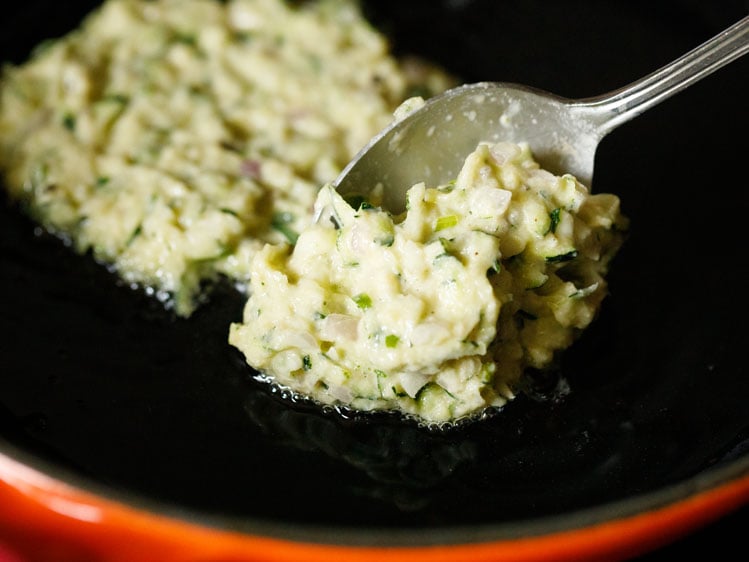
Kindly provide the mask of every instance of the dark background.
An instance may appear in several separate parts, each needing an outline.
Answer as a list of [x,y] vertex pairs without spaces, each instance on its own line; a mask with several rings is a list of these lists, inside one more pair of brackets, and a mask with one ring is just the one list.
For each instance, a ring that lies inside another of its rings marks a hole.
[[[749,381],[744,354],[746,342],[745,245],[748,61],[746,56],[613,132],[600,146],[594,189],[619,193],[633,232],[611,270],[611,293],[597,322],[562,359],[559,373],[571,386],[571,394],[559,400],[552,390],[557,377],[537,381],[535,388],[486,421],[446,434],[430,434],[386,416],[374,421],[343,420],[300,404],[291,406],[257,383],[225,340],[227,323],[240,317],[242,297],[223,285],[214,291],[211,304],[189,320],[177,320],[142,293],[119,285],[115,277],[86,257],[73,256],[56,238],[34,235],[34,225],[4,202],[0,212],[0,434],[6,441],[108,493],[187,507],[208,515],[336,525],[358,530],[371,525],[418,530],[555,515],[651,492],[745,458],[749,421]],[[589,97],[626,85],[696,46],[748,13],[746,2],[442,1],[382,1],[365,3],[370,20],[391,35],[395,50],[432,58],[468,81],[491,80],[523,83],[569,97]],[[0,28],[0,58],[20,62],[38,41],[68,31],[94,3],[29,2],[7,6]],[[740,545],[749,519],[746,508],[643,560],[670,559],[707,548],[720,559],[730,545]]]

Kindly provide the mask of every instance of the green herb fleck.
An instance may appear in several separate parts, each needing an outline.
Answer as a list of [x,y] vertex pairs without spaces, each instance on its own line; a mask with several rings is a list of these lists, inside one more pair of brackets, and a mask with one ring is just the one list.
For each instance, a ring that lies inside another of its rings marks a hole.
[[345,196],[344,199],[349,206],[353,209],[358,210],[370,210],[376,208],[370,204],[364,196],[358,193],[353,193]]
[[328,217],[335,230],[336,230],[340,231],[342,226],[340,222],[337,217],[332,214]]
[[391,386],[391,389],[394,395],[398,397],[405,398],[409,397],[409,396],[404,390],[400,390],[395,386]]
[[386,336],[385,341],[386,347],[391,348],[395,348],[397,345],[399,341],[399,337],[394,334],[390,334]]
[[365,293],[361,293],[351,298],[361,310],[370,308],[372,305],[372,301],[370,296]]
[[384,371],[376,369],[375,368],[374,372],[376,375],[377,379],[377,385],[380,396],[384,395],[383,394],[383,390],[381,384],[381,380],[386,379],[387,375]]
[[548,263],[557,263],[564,262],[572,260],[576,258],[578,254],[578,250],[572,250],[567,253],[553,256],[547,256],[544,260]]
[[490,363],[486,364],[483,364],[479,375],[481,382],[487,384],[491,383],[494,379],[496,370],[496,367],[494,363]]
[[312,365],[311,359],[309,355],[306,355],[302,357],[303,369],[304,371],[308,371],[311,369]]
[[556,208],[549,213],[550,223],[549,228],[546,233],[555,233],[560,220],[561,208]]
[[453,239],[448,239],[441,236],[438,240],[443,249],[443,252],[435,257],[434,261],[448,257],[451,257],[457,259],[453,245]]
[[455,226],[458,222],[458,216],[454,215],[445,216],[439,217],[436,221],[435,227],[435,231],[438,231]]
[[142,234],[142,225],[139,224],[134,230],[132,234],[130,236],[126,243],[126,246],[130,246],[135,239]]
[[394,235],[391,233],[387,233],[381,237],[375,237],[375,242],[382,246],[389,247],[393,246],[394,240]]
[[289,212],[278,212],[273,215],[271,223],[272,227],[286,237],[290,244],[295,244],[299,236],[289,225],[293,223],[295,219],[294,214]]
[[62,123],[65,128],[69,131],[74,132],[76,125],[76,117],[70,113],[66,113],[63,117]]
[[197,40],[195,34],[183,33],[176,33],[174,39],[176,42],[184,44],[193,47],[197,45]]

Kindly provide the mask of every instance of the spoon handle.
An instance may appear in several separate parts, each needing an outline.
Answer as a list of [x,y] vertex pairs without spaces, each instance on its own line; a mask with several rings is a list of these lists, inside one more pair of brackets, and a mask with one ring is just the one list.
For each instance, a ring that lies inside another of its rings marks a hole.
[[603,95],[582,100],[578,108],[587,114],[589,119],[595,124],[601,137],[616,127],[675,94],[727,64],[749,52],[749,15],[712,38],[670,63],[650,74],[622,88]]

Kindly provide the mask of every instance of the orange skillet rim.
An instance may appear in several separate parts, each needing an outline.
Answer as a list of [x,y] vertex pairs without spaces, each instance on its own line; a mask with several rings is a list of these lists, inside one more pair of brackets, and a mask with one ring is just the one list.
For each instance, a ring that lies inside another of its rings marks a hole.
[[[36,525],[43,535],[59,536],[63,533],[90,549],[102,551],[100,560],[108,559],[103,552],[122,548],[124,539],[129,550],[161,553],[165,560],[182,560],[181,552],[191,560],[214,555],[222,559],[285,562],[318,562],[339,555],[354,556],[358,562],[393,561],[412,562],[450,560],[492,561],[577,560],[635,556],[671,542],[749,503],[749,454],[659,490],[557,516],[513,522],[426,529],[390,529],[378,528],[349,530],[338,528],[288,525],[198,512],[111,489],[43,461],[0,440],[0,545],[4,536],[10,545],[21,529],[26,536]],[[92,529],[104,530],[95,545],[90,545]]]

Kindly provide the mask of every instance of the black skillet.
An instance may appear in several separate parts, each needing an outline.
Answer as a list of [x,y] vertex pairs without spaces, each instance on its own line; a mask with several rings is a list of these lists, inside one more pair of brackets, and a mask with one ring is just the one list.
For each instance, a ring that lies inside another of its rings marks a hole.
[[[632,231],[610,274],[610,293],[596,322],[561,358],[559,374],[535,381],[532,388],[491,418],[445,433],[431,433],[387,416],[345,419],[304,404],[290,404],[256,381],[238,353],[226,343],[228,323],[240,318],[243,297],[226,284],[215,288],[208,304],[188,320],[177,319],[146,295],[126,287],[88,256],[76,256],[58,240],[38,232],[34,224],[2,199],[0,218],[0,451],[93,492],[156,512],[178,509],[208,525],[238,529],[292,527],[306,538],[321,526],[363,543],[394,530],[405,543],[438,542],[440,533],[458,542],[462,526],[480,525],[500,531],[520,521],[563,520],[566,515],[649,495],[701,477],[720,482],[749,473],[749,371],[746,360],[748,307],[746,294],[747,218],[747,95],[749,60],[739,60],[609,135],[599,148],[595,190],[619,194]],[[395,50],[430,57],[468,81],[491,80],[522,83],[576,99],[621,87],[670,61],[747,14],[745,1],[600,1],[382,0],[364,4],[371,21],[391,36]],[[29,2],[6,5],[0,27],[0,59],[21,62],[37,42],[69,31],[96,2]],[[552,390],[559,375],[569,384],[570,392],[561,397]]]

